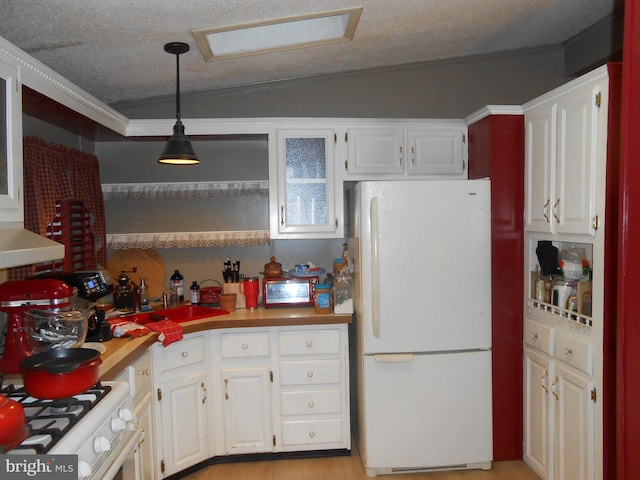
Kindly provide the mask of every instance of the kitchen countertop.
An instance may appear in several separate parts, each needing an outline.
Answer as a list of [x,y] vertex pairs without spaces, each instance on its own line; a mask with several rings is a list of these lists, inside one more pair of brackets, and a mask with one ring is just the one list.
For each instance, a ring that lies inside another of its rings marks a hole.
[[[276,308],[266,309],[261,307],[254,310],[246,309],[239,309],[228,314],[195,320],[181,323],[184,334],[214,329],[227,328],[252,327],[292,326],[352,323],[352,314],[316,314],[313,308],[306,307],[292,308]],[[157,339],[157,334],[152,333],[144,336],[135,338],[129,337],[114,338],[101,344],[106,347],[106,352],[101,355],[102,363],[99,369],[100,379],[104,381],[113,380],[120,372],[143,354]]]

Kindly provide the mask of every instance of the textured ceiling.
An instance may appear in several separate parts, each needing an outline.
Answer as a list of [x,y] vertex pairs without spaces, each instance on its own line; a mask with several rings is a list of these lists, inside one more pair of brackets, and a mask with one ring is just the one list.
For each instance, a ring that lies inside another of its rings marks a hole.
[[[181,92],[185,93],[248,85],[272,81],[520,49],[560,44],[609,15],[623,0],[259,0],[58,0],[0,0],[0,35],[105,103],[112,103],[169,95],[175,92],[175,57],[164,52],[163,45],[171,41],[187,42],[192,51],[180,57]],[[360,6],[364,7],[354,41],[283,52],[210,62],[204,61],[191,34],[192,29],[221,26]]]

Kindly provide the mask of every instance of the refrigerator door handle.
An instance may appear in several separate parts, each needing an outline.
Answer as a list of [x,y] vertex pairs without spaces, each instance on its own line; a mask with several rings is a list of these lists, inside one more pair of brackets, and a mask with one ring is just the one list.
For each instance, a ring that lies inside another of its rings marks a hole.
[[376,362],[381,363],[407,363],[413,361],[414,355],[411,353],[396,353],[394,354],[374,354],[373,357]]
[[375,195],[370,201],[370,208],[371,244],[372,296],[372,328],[374,337],[379,339],[380,335],[379,286],[378,239],[379,228],[378,219],[378,199]]

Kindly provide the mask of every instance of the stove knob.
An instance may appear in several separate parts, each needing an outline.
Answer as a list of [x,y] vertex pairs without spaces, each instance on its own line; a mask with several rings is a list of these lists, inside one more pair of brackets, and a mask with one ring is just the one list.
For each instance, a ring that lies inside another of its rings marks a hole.
[[131,422],[134,418],[132,411],[126,408],[123,408],[119,410],[118,417],[122,420],[126,422]]
[[94,441],[94,451],[98,454],[106,452],[110,450],[111,449],[111,445],[109,441],[106,437],[96,437]]
[[85,461],[80,461],[78,464],[78,478],[83,479],[89,477],[92,473],[92,469],[89,463]]
[[127,424],[125,421],[120,418],[112,418],[111,423],[111,431],[115,433],[123,430],[126,428]]

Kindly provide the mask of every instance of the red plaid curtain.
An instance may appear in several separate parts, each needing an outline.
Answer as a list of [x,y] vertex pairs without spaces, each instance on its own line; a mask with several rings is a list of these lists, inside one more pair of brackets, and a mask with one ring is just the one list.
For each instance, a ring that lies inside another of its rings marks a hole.
[[[46,237],[46,226],[53,220],[56,212],[55,203],[59,200],[82,200],[93,217],[92,231],[96,242],[95,251],[97,263],[102,266],[106,265],[107,254],[104,206],[99,173],[99,163],[96,156],[61,145],[53,144],[36,137],[25,137],[23,141],[24,159],[24,202],[25,228]],[[8,269],[8,277],[12,280],[19,280],[34,275],[36,265],[30,265]]]

